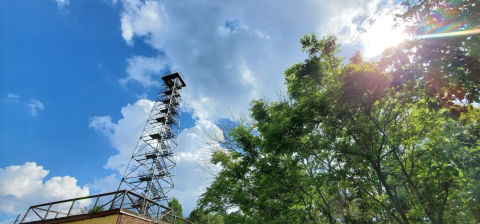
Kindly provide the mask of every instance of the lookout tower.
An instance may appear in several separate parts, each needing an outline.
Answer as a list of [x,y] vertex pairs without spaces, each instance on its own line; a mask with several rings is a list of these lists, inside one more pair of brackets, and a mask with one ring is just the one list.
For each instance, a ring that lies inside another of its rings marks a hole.
[[[178,145],[178,137],[180,125],[181,109],[181,96],[182,90],[186,85],[185,80],[178,69],[162,77],[163,84],[151,111],[144,128],[119,186],[123,190],[108,193],[53,202],[31,206],[23,217],[20,223],[106,223],[126,224],[131,223],[146,224],[163,223],[167,224],[174,223],[178,220],[191,224],[188,220],[175,216],[172,209],[166,206],[169,199],[167,195],[173,188],[176,162],[173,151]],[[15,223],[21,219],[19,214]]]
[[174,187],[174,179],[176,162],[173,151],[178,145],[178,136],[180,127],[181,107],[181,96],[182,90],[186,85],[185,80],[179,70],[175,70],[170,73],[162,77],[163,84],[146,123],[120,184],[118,189],[125,189],[146,197],[153,201],[166,205],[169,199],[167,195]]

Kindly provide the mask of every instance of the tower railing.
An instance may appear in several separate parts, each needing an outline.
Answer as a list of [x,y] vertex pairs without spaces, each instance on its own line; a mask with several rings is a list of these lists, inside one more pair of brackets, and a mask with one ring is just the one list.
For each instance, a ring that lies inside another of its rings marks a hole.
[[179,69],[173,69],[175,70],[171,70],[170,73],[167,73],[162,76],[162,78],[177,73],[180,77],[181,78],[183,83],[186,85],[186,80]]
[[70,199],[31,206],[27,211],[20,223],[24,223],[54,219],[79,215],[90,214],[119,209],[123,209],[158,220],[171,220],[173,217],[172,209],[154,201],[146,197],[127,190],[122,190],[108,193]]

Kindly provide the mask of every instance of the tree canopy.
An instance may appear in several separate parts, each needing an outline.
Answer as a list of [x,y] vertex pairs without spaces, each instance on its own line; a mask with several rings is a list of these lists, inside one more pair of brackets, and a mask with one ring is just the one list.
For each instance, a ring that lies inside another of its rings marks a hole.
[[[438,34],[441,27],[452,23],[458,24],[451,32],[478,29],[480,12],[475,1],[404,1],[408,11],[399,18],[412,22],[408,32],[421,37],[385,51],[379,62],[363,60],[358,51],[345,66],[338,54],[339,45],[333,35],[318,39],[315,34],[301,38],[302,50],[309,55],[303,62],[292,65],[285,72],[286,94],[273,101],[266,99],[253,100],[250,109],[251,122],[235,121],[235,127],[224,130],[227,151],[218,150],[213,154],[211,162],[223,168],[198,202],[199,210],[224,214],[225,223],[474,223],[480,222],[480,133],[480,109],[474,104],[479,101],[479,34],[430,38],[422,35]],[[432,21],[428,19],[439,14],[443,16]],[[455,15],[465,16],[460,20]]]
[[168,207],[172,209],[173,211],[173,215],[177,216],[178,217],[183,218],[183,210],[182,206],[178,200],[174,196],[171,201],[168,202]]
[[188,218],[188,220],[196,224],[224,224],[224,216],[223,216],[219,214],[211,214],[206,211],[198,207],[191,211],[191,212]]
[[402,3],[406,6],[406,12],[397,18],[407,26],[406,32],[415,39],[408,41],[396,48],[392,48],[384,53],[382,60],[394,70],[393,74],[394,82],[400,85],[406,80],[423,80],[426,93],[431,97],[435,97],[436,101],[429,105],[437,108],[447,106],[455,116],[467,110],[467,104],[462,105],[455,102],[462,101],[470,103],[479,102],[480,92],[480,37],[479,33],[480,25],[480,10],[477,0],[452,1],[422,0],[418,1],[407,0]]

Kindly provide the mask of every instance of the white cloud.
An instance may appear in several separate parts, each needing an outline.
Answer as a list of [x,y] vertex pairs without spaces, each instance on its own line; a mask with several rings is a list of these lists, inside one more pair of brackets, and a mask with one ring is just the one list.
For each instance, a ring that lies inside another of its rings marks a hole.
[[10,194],[16,197],[20,198],[27,194],[34,193],[29,189],[39,189],[43,184],[43,178],[48,175],[49,171],[44,170],[42,166],[38,166],[34,163],[28,162],[21,166],[11,166],[4,169],[0,169],[0,176],[2,177],[0,180],[0,195],[6,195]]
[[44,110],[44,106],[43,105],[40,101],[31,99],[30,101],[29,99],[28,107],[30,107],[30,112],[32,116],[36,116],[38,115],[37,111],[40,110]]
[[[150,58],[141,56],[135,56],[126,60],[128,64],[127,71],[128,77],[119,80],[122,85],[126,85],[128,82],[135,81],[139,83],[145,87],[155,86],[159,87],[160,85],[157,80],[161,77],[159,74],[164,67],[167,63],[166,60],[159,57],[154,58]],[[157,75],[156,79],[153,78]]]
[[100,194],[101,193],[111,192],[116,191],[121,180],[121,176],[119,179],[119,175],[118,175],[114,173],[104,178],[98,179],[95,178],[94,183],[92,186],[93,191],[94,190],[98,190]]
[[44,169],[42,166],[37,166],[36,162],[27,162],[23,165],[9,166],[4,169],[0,168],[0,214],[24,214],[29,206],[44,203],[68,199],[77,197],[86,196],[89,194],[89,189],[85,186],[83,187],[77,186],[77,180],[74,178],[69,176],[59,177],[53,177],[44,182],[46,176],[48,175],[49,171]]
[[138,100],[135,104],[131,105],[129,104],[121,109],[121,112],[123,116],[118,122],[113,122],[110,116],[98,116],[90,118],[89,126],[98,131],[108,138],[113,147],[118,150],[118,154],[110,157],[104,168],[116,170],[122,175],[131,156],[141,134],[151,110],[153,106],[153,102],[148,100]]
[[241,74],[243,79],[243,83],[253,85],[255,85],[255,77],[252,76],[252,73],[245,63],[244,61],[240,67],[240,74]]
[[59,9],[62,10],[64,10],[66,6],[68,6],[70,4],[69,0],[55,0]]
[[[186,110],[193,112],[195,117],[212,120],[218,117],[223,117],[231,111],[245,111],[252,99],[264,96],[274,98],[277,92],[284,89],[283,71],[292,64],[303,60],[307,56],[300,49],[299,39],[304,35],[316,32],[318,36],[336,34],[341,42],[350,43],[343,48],[348,54],[352,54],[357,50],[362,50],[368,58],[381,54],[379,40],[393,39],[389,35],[393,21],[393,15],[402,8],[392,0],[368,0],[312,1],[308,0],[281,2],[271,0],[259,1],[209,1],[205,0],[161,1],[148,0],[144,2],[137,0],[121,0],[123,8],[121,16],[122,35],[128,44],[143,40],[153,48],[165,54],[168,59],[157,63],[155,69],[151,69],[151,65],[138,63],[133,66],[129,64],[127,71],[128,77],[122,80],[135,81],[146,87],[159,84],[152,77],[159,70],[166,67],[179,68],[186,77],[190,86],[185,87],[184,97]],[[134,67],[136,72],[129,71]]]
[[122,36],[129,46],[133,46],[133,36],[143,36],[147,37],[146,41],[150,43],[161,44],[158,42],[160,35],[161,37],[164,21],[168,18],[164,18],[163,7],[159,2],[147,0],[148,1],[132,0],[123,0],[124,10],[121,15],[121,20]]
[[[154,48],[165,52],[173,68],[180,68],[186,76],[188,83],[193,83],[185,89],[184,96],[186,104],[186,110],[193,112],[195,117],[207,118],[212,119],[216,116],[217,112],[227,112],[228,108],[224,106],[229,102],[239,103],[231,106],[233,110],[239,109],[248,103],[255,94],[263,91],[254,89],[253,85],[242,85],[247,80],[241,75],[251,74],[248,81],[254,80],[266,83],[265,79],[256,78],[254,72],[249,66],[255,66],[261,63],[266,64],[263,59],[253,58],[245,62],[239,61],[249,52],[256,51],[258,58],[267,50],[268,40],[260,29],[250,29],[249,24],[232,18],[228,10],[223,11],[222,3],[206,1],[188,1],[172,4],[166,2],[154,4],[149,1],[139,5],[130,4],[133,1],[123,1],[124,10],[122,16],[133,20],[122,20],[122,29],[124,38],[127,42],[135,40],[129,36],[145,37],[145,41]],[[145,30],[146,26],[139,16],[140,8],[159,9],[157,10],[147,10],[156,18],[168,18],[148,31]],[[278,90],[283,82],[281,76],[274,80],[267,80],[273,89]],[[245,70],[247,64],[251,73],[240,73]],[[287,66],[278,69],[279,74]],[[263,72],[257,68],[255,72]],[[135,26],[141,31],[136,32]],[[198,102],[206,102],[206,105]]]
[[379,56],[386,48],[403,40],[404,36],[400,29],[394,30],[392,29],[395,23],[394,19],[395,15],[403,12],[403,8],[400,3],[396,4],[393,0],[362,0],[358,1],[348,1],[349,7],[343,7],[347,1],[332,1],[330,8],[338,12],[329,19],[329,22],[322,25],[321,32],[327,34],[332,34],[336,35],[341,43],[348,44],[358,44],[363,48],[357,50],[362,50],[366,58],[373,58]]
[[204,190],[210,185],[213,178],[220,170],[220,166],[212,165],[210,162],[212,150],[222,150],[220,144],[212,142],[205,144],[205,133],[219,137],[219,140],[223,139],[223,133],[215,124],[207,120],[200,119],[195,122],[195,126],[184,130],[180,134],[178,138],[179,146],[176,151],[177,157],[177,162],[175,182],[175,188],[171,196],[176,197],[183,206],[184,216],[188,216],[191,210],[195,207],[197,199]]
[[18,101],[19,103],[20,96],[15,94],[8,93],[6,97],[5,96],[5,100],[17,103]]
[[[43,104],[43,103],[38,100],[32,99],[28,100],[26,103],[26,105],[29,109],[30,107],[30,113],[32,116],[36,116],[38,115],[38,111],[44,110],[45,108]],[[20,96],[15,94],[8,93],[6,97],[4,99],[9,102],[18,103],[20,102]],[[22,100],[22,104],[26,102],[25,101]]]

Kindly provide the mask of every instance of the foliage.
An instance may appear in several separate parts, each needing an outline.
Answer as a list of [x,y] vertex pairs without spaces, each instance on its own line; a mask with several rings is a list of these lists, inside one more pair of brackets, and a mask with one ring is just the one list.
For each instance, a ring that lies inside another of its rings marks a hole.
[[93,208],[89,209],[86,207],[81,208],[80,210],[80,214],[91,214],[104,211],[104,207],[102,205],[98,205]]
[[[436,101],[429,103],[432,108],[448,107],[455,116],[467,111],[467,104],[460,105],[455,101],[479,102],[480,92],[479,86],[480,82],[480,36],[478,32],[480,25],[480,9],[476,0],[453,1],[447,1],[427,0],[417,1],[407,0],[402,3],[406,6],[406,12],[398,17],[407,27],[407,31],[414,39],[403,44],[396,48],[392,48],[384,53],[383,64],[393,70],[393,78],[400,87],[406,80],[422,80],[427,94],[431,97],[435,97]],[[478,31],[473,33],[470,31]]]
[[[426,38],[414,40],[386,51],[379,62],[365,62],[358,51],[345,66],[337,55],[339,46],[332,35],[319,40],[314,34],[301,39],[302,50],[309,54],[304,62],[293,65],[284,72],[287,94],[276,101],[261,99],[252,101],[250,110],[252,122],[237,121],[235,127],[226,130],[227,151],[219,150],[213,153],[211,162],[223,168],[199,201],[195,216],[212,212],[224,214],[224,223],[480,223],[480,155],[480,110],[471,103],[478,102],[478,35],[438,39]],[[414,17],[424,18],[444,10],[446,16],[436,22],[454,20],[453,11],[472,19],[479,10],[472,1],[424,1],[406,1],[409,10],[400,18],[417,21],[409,29],[417,35],[432,32],[436,29],[424,30],[428,22]],[[478,28],[478,19],[470,23],[463,23],[457,30]]]
[[216,214],[210,214],[200,208],[195,208],[190,214],[188,218],[188,220],[196,224],[224,224],[224,218],[222,215]]
[[173,215],[177,216],[178,217],[183,218],[183,210],[182,206],[176,198],[175,197],[170,201],[168,203],[168,207],[172,209],[173,211]]

